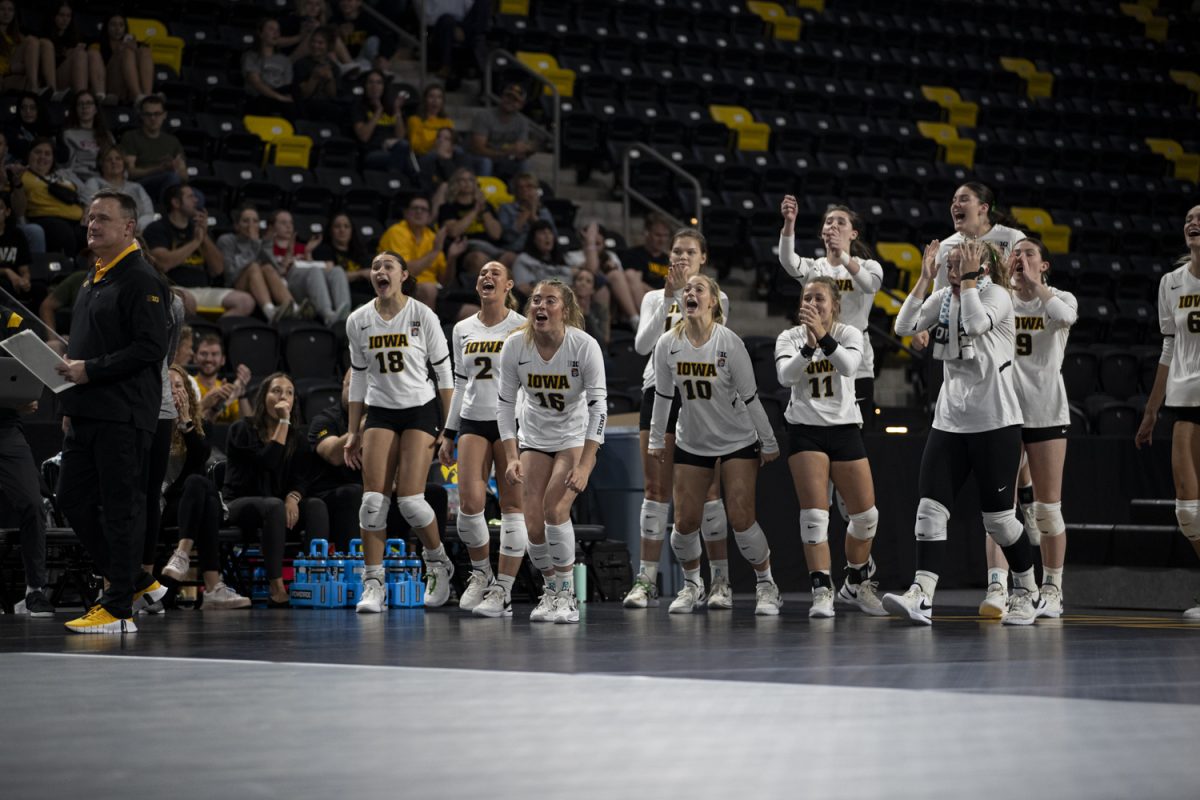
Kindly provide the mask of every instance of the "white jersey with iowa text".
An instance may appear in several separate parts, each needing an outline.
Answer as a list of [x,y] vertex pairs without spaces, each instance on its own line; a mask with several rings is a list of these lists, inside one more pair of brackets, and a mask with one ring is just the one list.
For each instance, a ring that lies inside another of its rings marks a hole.
[[374,300],[352,312],[346,322],[351,365],[354,370],[366,377],[365,403],[369,406],[396,409],[417,407],[427,403],[435,397],[435,387],[429,376],[428,364],[433,366],[437,379],[437,387],[449,389],[451,385],[448,345],[438,319],[429,306],[409,297],[402,310],[388,321],[379,315]]
[[492,326],[484,325],[478,313],[458,322],[452,332],[451,352],[453,356],[454,392],[447,424],[448,429],[458,430],[462,418],[480,422],[497,420],[498,373],[500,353],[503,345],[513,330],[525,322],[525,317],[510,309],[504,318]]
[[1046,305],[1037,297],[1025,302],[1013,292],[1015,336],[1015,367],[1014,384],[1024,420],[1024,428],[1062,427],[1070,424],[1070,415],[1065,385],[1061,372],[1070,326],[1076,321],[1078,304],[1073,294],[1051,288],[1054,297]]
[[[676,292],[667,300],[664,288],[647,292],[641,304],[638,329],[635,335],[635,352],[644,355],[650,355],[643,372],[643,392],[655,386],[653,352],[656,343],[660,337],[682,319],[682,288]],[[721,292],[720,301],[725,320],[729,320],[729,299],[725,293]]]
[[[988,243],[996,249],[1002,263],[1006,263],[1015,245],[1027,237],[1022,231],[1002,225],[996,224],[986,233],[976,240]],[[956,233],[941,241],[936,261],[937,269],[934,286],[935,291],[949,286],[948,273],[948,257],[951,250],[968,240],[962,233]]]
[[1185,264],[1163,276],[1159,286],[1158,307],[1161,333],[1166,337],[1175,337],[1169,366],[1165,402],[1166,406],[1183,407],[1200,407],[1200,279],[1193,275]]
[[862,425],[861,409],[856,401],[854,381],[862,355],[861,351],[864,335],[855,326],[835,322],[830,333],[839,346],[827,355],[819,345],[808,358],[801,353],[807,344],[807,331],[803,325],[784,331],[777,339],[775,354],[776,366],[781,385],[790,388],[791,394],[785,414],[786,421],[793,424],[828,426],[848,424]]

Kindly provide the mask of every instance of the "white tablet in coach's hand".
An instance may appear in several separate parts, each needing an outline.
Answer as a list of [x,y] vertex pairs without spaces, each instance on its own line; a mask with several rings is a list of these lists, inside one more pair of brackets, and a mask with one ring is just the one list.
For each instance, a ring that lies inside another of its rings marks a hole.
[[0,408],[19,408],[40,399],[43,391],[43,384],[15,358],[0,357]]
[[32,331],[24,330],[0,342],[0,346],[24,366],[36,379],[57,394],[74,385],[56,371],[56,366],[65,362],[62,358]]

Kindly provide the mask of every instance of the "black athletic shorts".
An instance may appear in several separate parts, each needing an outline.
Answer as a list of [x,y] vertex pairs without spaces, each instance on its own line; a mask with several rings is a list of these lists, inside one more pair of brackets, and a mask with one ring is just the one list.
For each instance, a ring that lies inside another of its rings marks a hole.
[[757,461],[759,459],[760,443],[755,443],[728,454],[720,456],[705,456],[693,454],[676,445],[674,452],[674,464],[695,466],[710,469],[714,469],[718,460],[724,461],[738,459],[748,459]]
[[[649,431],[651,427],[655,391],[654,386],[644,391],[639,414],[639,431]],[[676,425],[681,405],[681,397],[677,388],[671,404],[665,433],[674,434],[676,430]]]
[[458,434],[460,438],[464,435],[470,434],[487,439],[490,444],[495,444],[501,440],[500,433],[498,427],[498,422],[494,420],[484,421],[473,420],[465,418],[460,418],[460,428]]
[[858,425],[851,423],[829,426],[788,423],[787,428],[790,455],[807,451],[814,451],[826,454],[832,462],[844,462],[860,460],[867,457],[860,430]]
[[1069,426],[1049,426],[1051,427],[1031,428],[1023,427],[1021,433],[1021,439],[1024,444],[1029,444],[1067,438]]
[[1166,409],[1174,414],[1176,422],[1185,422],[1200,425],[1200,406],[1186,406],[1182,407],[1176,406],[1167,406]]
[[399,434],[408,429],[414,429],[424,431],[436,437],[440,427],[436,400],[432,400],[421,406],[402,409],[396,409],[374,406],[369,406],[367,410],[365,429],[378,428],[390,430]]

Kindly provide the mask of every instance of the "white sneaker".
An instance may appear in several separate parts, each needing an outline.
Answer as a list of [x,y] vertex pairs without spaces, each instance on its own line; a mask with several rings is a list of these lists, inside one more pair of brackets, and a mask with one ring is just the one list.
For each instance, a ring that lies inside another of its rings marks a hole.
[[513,612],[510,598],[506,596],[504,589],[500,584],[493,583],[484,591],[481,601],[471,610],[474,615],[492,618],[511,617]]
[[454,572],[454,566],[449,560],[443,561],[425,561],[426,570],[425,581],[424,606],[430,608],[439,607],[445,604],[449,597],[451,586],[450,580]]
[[1016,588],[1009,597],[1006,610],[1000,621],[1005,625],[1020,625],[1024,626],[1033,625],[1037,617],[1037,597],[1036,593]]
[[213,610],[225,610],[251,607],[251,599],[242,596],[221,581],[212,591],[205,591],[202,608]]
[[669,606],[668,613],[673,614],[690,614],[705,601],[705,593],[703,585],[688,580]]
[[832,588],[822,587],[814,589],[812,604],[808,614],[810,618],[833,618],[835,615],[834,604],[834,594]]
[[1200,604],[1184,611],[1182,615],[1184,620],[1200,622]]
[[472,570],[466,588],[460,598],[458,605],[460,609],[467,611],[473,610],[481,601],[486,590],[491,582],[491,576],[477,570]]
[[874,616],[887,616],[888,612],[883,608],[882,603],[877,593],[877,582],[867,580],[855,585],[844,583],[837,594],[837,599],[847,604],[854,606],[864,613]]
[[573,590],[558,592],[553,602],[551,616],[546,620],[560,624],[575,624],[579,622],[579,614],[577,600]]
[[176,549],[162,570],[163,575],[178,581],[182,581],[186,579],[186,575],[190,568],[190,558],[188,554],[182,550]]
[[1007,609],[1008,599],[1008,592],[1006,587],[999,583],[992,583],[988,586],[986,594],[978,609],[979,615],[986,618],[997,619],[1002,617]]
[[387,595],[383,585],[377,578],[367,578],[362,585],[362,594],[356,606],[356,613],[380,613],[387,608]]
[[643,609],[649,607],[655,607],[659,605],[658,591],[655,584],[645,579],[643,575],[639,573],[632,587],[623,600],[623,607],[633,609]]
[[1063,599],[1061,591],[1056,585],[1046,584],[1040,588],[1040,601],[1036,610],[1038,617],[1059,618],[1063,612]]
[[733,605],[732,593],[730,585],[727,579],[721,578],[713,581],[708,590],[707,608],[711,609],[724,610],[732,609]]
[[908,619],[915,624],[931,625],[932,604],[929,598],[918,584],[914,584],[902,595],[888,593],[882,597],[882,607],[892,615]]
[[146,614],[156,615],[165,613],[163,600],[168,590],[155,580],[147,588],[134,592],[132,607],[133,615]]
[[534,609],[530,612],[530,622],[552,622],[552,614],[554,607],[554,601],[557,596],[557,592],[545,589]]
[[778,616],[783,603],[778,586],[772,581],[759,581],[756,586],[756,599],[755,614],[762,616]]

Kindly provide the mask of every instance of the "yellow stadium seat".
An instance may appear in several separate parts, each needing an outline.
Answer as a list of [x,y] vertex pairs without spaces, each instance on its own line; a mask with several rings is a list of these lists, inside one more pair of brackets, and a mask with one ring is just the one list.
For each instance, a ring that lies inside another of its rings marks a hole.
[[711,105],[709,111],[713,119],[725,125],[737,133],[737,149],[743,151],[765,151],[769,149],[770,126],[764,123],[755,121],[751,112],[743,107],[735,106]]
[[267,144],[264,159],[270,158],[272,163],[278,166],[298,166],[308,169],[313,143],[309,136],[297,136],[291,123],[283,118],[248,115],[243,118],[243,124],[249,132],[255,134]]
[[1200,155],[1184,151],[1182,144],[1175,140],[1160,138],[1145,138],[1146,143],[1151,151],[1165,158],[1174,164],[1174,178],[1195,183],[1200,182]]
[[512,202],[515,198],[509,192],[507,185],[501,180],[494,177],[481,176],[477,177],[478,184],[489,202],[495,209],[506,203]]
[[912,244],[895,242],[878,242],[875,247],[880,258],[891,263],[899,270],[908,276],[908,286],[910,287],[919,279],[922,265],[922,255],[920,250]]
[[528,17],[529,12],[529,0],[501,0],[499,6],[499,13],[505,15]]
[[152,36],[162,36],[169,35],[169,29],[164,23],[157,19],[128,17],[126,21],[129,33],[139,42],[143,42]]
[[760,0],[750,0],[746,3],[750,11],[765,21],[775,39],[785,41],[798,41],[800,36],[801,20],[795,17],[791,17],[780,4],[773,2],[764,2]]
[[150,47],[154,63],[169,66],[178,74],[181,70],[184,39],[170,35],[167,26],[157,19],[129,17],[127,21],[127,28],[136,40]]
[[972,168],[976,145],[975,140],[960,138],[955,127],[945,123],[920,121],[916,124],[922,136],[934,140],[939,145],[938,154],[939,159],[945,163],[956,164]]
[[291,123],[282,117],[272,117],[252,115],[246,115],[243,119],[243,123],[248,132],[255,134],[267,143],[278,137],[294,135],[294,129]]
[[1028,98],[1050,97],[1053,92],[1053,75],[1048,72],[1039,71],[1031,60],[1021,58],[1001,57],[1000,61],[1003,69],[1016,74],[1026,82],[1026,94]]
[[1014,207],[1010,209],[1013,216],[1024,226],[1036,232],[1051,253],[1070,253],[1070,240],[1071,230],[1068,226],[1060,224],[1054,222],[1050,214],[1044,209],[1033,207]]
[[1151,8],[1142,3],[1121,3],[1119,7],[1121,12],[1137,20],[1143,24],[1146,37],[1153,40],[1162,42],[1167,40],[1168,19],[1156,16]]
[[1194,102],[1200,107],[1200,74],[1194,71],[1178,70],[1172,70],[1168,73],[1171,80],[1185,87],[1192,93]]
[[797,7],[809,9],[816,11],[818,13],[822,13],[825,9],[825,4],[824,0],[796,0]]
[[957,91],[949,87],[933,86],[922,86],[922,93],[925,98],[938,104],[946,113],[946,121],[951,125],[957,127],[975,127],[978,115],[978,104],[962,100]]
[[[518,51],[516,54],[518,61],[545,78],[553,84],[561,97],[572,97],[576,74],[574,70],[561,68],[553,55],[539,52]],[[543,93],[550,95],[550,91],[547,87]]]

